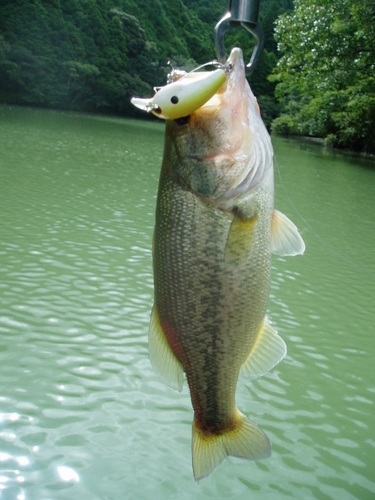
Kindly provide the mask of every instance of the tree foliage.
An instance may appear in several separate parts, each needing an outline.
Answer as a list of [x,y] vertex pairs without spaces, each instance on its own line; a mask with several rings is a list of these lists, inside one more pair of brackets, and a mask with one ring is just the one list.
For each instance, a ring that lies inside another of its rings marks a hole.
[[278,82],[275,93],[284,106],[284,113],[272,123],[274,132],[324,137],[330,145],[368,152],[375,152],[375,6],[374,0],[295,0],[295,10],[291,13],[282,15],[278,20],[276,26],[276,35],[279,50],[282,55],[274,72],[273,81]]
[[[165,84],[169,60],[176,66],[188,70],[215,58],[213,28],[228,7],[229,0],[95,0],[2,0],[0,12],[0,102],[82,110],[134,114],[138,111],[129,104],[131,96],[147,97],[153,95],[153,87]],[[256,70],[249,78],[251,86],[260,103],[263,119],[277,133],[307,135],[323,137],[332,145],[375,153],[375,0],[295,0],[293,9],[293,0],[261,0],[259,21],[266,32],[265,48]],[[225,38],[227,53],[234,45],[242,48],[246,62],[250,60],[255,40],[242,27],[229,30]]]
[[[90,111],[107,111],[129,114],[137,112],[128,102],[133,94],[144,97],[153,95],[153,86],[163,85],[166,79],[168,59],[177,66],[190,69],[215,58],[213,28],[228,7],[229,0],[120,0],[2,0],[0,12],[0,101],[18,104],[29,104]],[[275,84],[267,80],[276,63],[276,46],[273,37],[273,25],[277,15],[291,7],[291,0],[261,0],[260,20],[266,32],[266,47],[259,65],[250,79],[254,91],[263,105],[265,119],[269,124],[277,111],[277,105],[273,95]],[[242,28],[229,31],[226,39],[228,51],[232,46],[239,46],[243,49],[245,57],[249,61],[254,44],[252,36]]]
[[[198,17],[190,14],[180,0],[169,1],[102,0],[3,0],[0,12],[0,100],[11,103],[24,103],[84,110],[103,110],[121,112],[132,112],[129,102],[131,95],[152,95],[152,87],[164,83],[168,58],[187,59],[191,57],[189,43],[197,48],[193,56],[208,60],[211,55],[209,40]],[[179,23],[190,36],[179,37]]]

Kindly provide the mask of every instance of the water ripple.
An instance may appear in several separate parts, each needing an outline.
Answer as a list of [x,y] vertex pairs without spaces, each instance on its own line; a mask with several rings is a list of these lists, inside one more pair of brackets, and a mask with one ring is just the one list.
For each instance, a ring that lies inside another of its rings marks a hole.
[[[286,359],[268,374],[252,383],[240,379],[237,392],[238,406],[270,435],[274,454],[269,460],[253,463],[232,459],[226,460],[216,473],[197,488],[191,477],[191,430],[192,412],[186,382],[182,394],[169,389],[155,376],[147,356],[147,335],[153,291],[151,263],[152,227],[163,131],[159,124],[18,108],[3,108],[4,119],[0,124],[0,137],[3,153],[0,168],[0,262],[0,366],[2,386],[0,397],[0,497],[14,500],[83,498],[176,499],[278,499],[374,498],[375,486],[372,469],[375,458],[375,441],[372,436],[375,395],[375,382],[371,366],[374,285],[322,251],[303,226],[308,251],[303,258],[275,258],[269,313],[270,318],[289,348]],[[326,160],[319,158],[319,165],[308,164],[294,193],[308,199],[313,173]],[[366,171],[359,172],[361,189],[372,189]],[[350,237],[346,227],[335,212],[337,230]],[[307,156],[295,155],[300,169]]]

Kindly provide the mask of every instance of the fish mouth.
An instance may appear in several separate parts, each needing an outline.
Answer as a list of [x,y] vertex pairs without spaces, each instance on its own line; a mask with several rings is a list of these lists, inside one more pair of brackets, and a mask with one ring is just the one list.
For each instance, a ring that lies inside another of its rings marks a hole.
[[237,47],[232,49],[226,64],[231,69],[227,81],[226,98],[231,100],[233,106],[233,100],[242,100],[243,98],[242,92],[246,83],[245,67],[242,50]]
[[247,83],[245,75],[245,67],[242,50],[239,48],[233,48],[226,63],[228,70],[228,76],[223,88],[219,91],[203,106],[192,115],[192,122],[201,123],[211,123],[210,127],[216,128],[217,132],[222,134],[220,143],[211,151],[203,155],[197,155],[196,160],[200,162],[208,162],[214,164],[223,163],[227,165],[234,162],[233,158],[242,150],[244,140],[248,138],[245,130],[248,126],[248,107],[244,99]]
[[213,116],[224,107],[228,106],[233,107],[234,103],[242,101],[243,97],[243,92],[246,84],[245,67],[242,50],[237,47],[232,49],[225,65],[226,67],[227,77],[226,81],[214,95],[214,96],[195,112],[191,115],[206,119]]
[[234,67],[240,63],[243,68],[244,68],[243,54],[241,49],[237,47],[234,47],[231,51],[226,64],[233,65]]
[[224,178],[228,172],[232,170],[230,176],[232,181],[227,183],[227,190],[221,199],[228,199],[242,194],[259,185],[263,178],[265,168],[259,168],[263,165],[272,164],[272,147],[259,140],[255,140],[255,136],[259,136],[259,123],[261,119],[258,104],[248,85],[246,78],[243,54],[241,48],[233,48],[227,60],[228,74],[225,90],[217,93],[202,109],[202,118],[206,118],[210,112],[213,119],[213,124],[217,125],[216,131],[221,130],[221,138],[218,144],[207,153],[196,158],[197,162],[209,165],[219,172]]

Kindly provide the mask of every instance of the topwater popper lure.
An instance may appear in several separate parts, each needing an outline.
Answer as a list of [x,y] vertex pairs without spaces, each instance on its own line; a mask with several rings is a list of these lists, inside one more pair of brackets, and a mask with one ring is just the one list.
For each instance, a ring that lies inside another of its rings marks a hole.
[[[167,119],[177,119],[188,116],[201,107],[214,96],[226,80],[227,68],[216,61],[202,66],[189,73],[183,71],[173,70],[169,76],[167,85],[155,88],[156,94],[150,99],[136,98],[131,99],[132,104],[144,111],[151,112],[160,118]],[[213,64],[220,67],[213,71],[197,72],[201,67]]]

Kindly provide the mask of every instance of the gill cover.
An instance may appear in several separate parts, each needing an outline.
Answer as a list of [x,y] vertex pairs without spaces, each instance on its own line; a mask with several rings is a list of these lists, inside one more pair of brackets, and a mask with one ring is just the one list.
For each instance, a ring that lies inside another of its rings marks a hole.
[[177,119],[191,114],[205,104],[216,93],[226,80],[226,74],[223,68],[208,72],[192,72],[186,74],[176,81],[160,88],[154,96],[150,99],[132,98],[131,103],[140,109],[152,113],[161,118],[168,119]]

